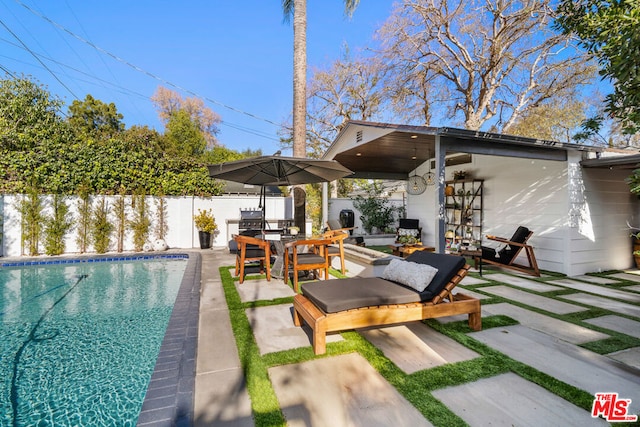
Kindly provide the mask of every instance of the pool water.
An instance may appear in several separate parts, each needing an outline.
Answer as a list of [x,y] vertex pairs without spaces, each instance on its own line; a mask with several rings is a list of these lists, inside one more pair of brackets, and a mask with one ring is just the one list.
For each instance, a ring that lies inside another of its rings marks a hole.
[[186,259],[157,258],[143,261],[124,261],[0,268],[0,426],[135,426],[187,263]]

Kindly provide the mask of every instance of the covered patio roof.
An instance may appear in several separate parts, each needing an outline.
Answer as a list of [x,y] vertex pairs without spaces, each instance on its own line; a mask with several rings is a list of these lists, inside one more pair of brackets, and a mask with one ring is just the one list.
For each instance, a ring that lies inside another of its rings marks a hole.
[[406,179],[412,170],[429,159],[437,157],[437,152],[444,149],[444,154],[465,153],[562,161],[567,160],[567,151],[572,150],[598,152],[603,148],[486,132],[444,127],[415,126],[361,121],[349,121],[322,158],[335,160],[356,173],[349,178],[390,179]]

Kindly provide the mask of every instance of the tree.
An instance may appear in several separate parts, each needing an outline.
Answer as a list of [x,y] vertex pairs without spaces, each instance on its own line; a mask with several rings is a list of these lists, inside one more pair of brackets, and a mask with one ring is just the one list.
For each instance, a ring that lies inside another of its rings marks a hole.
[[[306,51],[306,0],[282,0],[282,6],[286,21],[293,14],[294,40],[293,101],[293,157],[306,157],[306,74],[307,70]],[[303,186],[295,186],[294,191],[295,206],[294,211],[294,222],[304,234],[305,231],[305,214],[304,209],[306,196]],[[345,13],[350,17],[360,0],[344,0],[345,6]]]
[[124,130],[123,115],[118,113],[114,103],[107,104],[94,98],[88,94],[83,101],[74,100],[69,107],[69,112],[68,121],[74,131],[84,136],[102,136],[108,138],[113,137]]
[[583,55],[574,52],[566,35],[552,33],[548,27],[554,15],[551,6],[552,0],[527,0],[519,2],[504,0],[407,0],[397,8],[380,32],[388,58],[395,58],[391,64],[401,82],[409,72],[422,83],[413,88],[439,87],[443,94],[437,92],[433,105],[439,107],[451,117],[459,117],[466,128],[477,130],[489,122],[493,130],[505,132],[526,112],[559,95],[572,95],[580,86],[590,82],[594,71]]
[[320,157],[334,140],[336,136],[349,120],[370,120],[376,117],[384,107],[384,103],[389,97],[384,82],[385,70],[381,63],[374,58],[350,58],[348,53],[343,58],[334,62],[329,69],[315,71],[310,82],[308,107],[308,134],[311,157]]
[[560,98],[549,103],[546,103],[535,108],[531,108],[525,113],[520,116],[509,130],[511,134],[547,140],[566,142],[571,142],[574,131],[586,117],[584,103],[570,99]]
[[194,122],[186,110],[179,110],[172,113],[166,125],[165,136],[165,148],[170,153],[176,154],[184,157],[201,155],[205,150],[207,143],[204,135],[197,123]]
[[640,3],[636,0],[562,0],[557,9],[558,15],[555,27],[562,29],[565,34],[575,34],[580,40],[580,45],[598,60],[601,68],[600,75],[612,81],[614,92],[606,97],[606,112],[620,120],[627,134],[640,131],[640,72],[638,66],[638,56],[640,52]]
[[160,86],[151,98],[158,110],[158,114],[161,120],[167,125],[171,119],[179,111],[184,111],[204,136],[207,147],[212,148],[218,144],[216,136],[219,132],[218,126],[221,121],[220,116],[212,110],[206,107],[201,99],[197,98],[183,98],[176,92]]
[[26,78],[21,78],[0,80],[0,148],[11,150],[30,150],[43,140],[49,139],[63,132],[64,127],[59,114],[64,101],[54,97],[41,86]]

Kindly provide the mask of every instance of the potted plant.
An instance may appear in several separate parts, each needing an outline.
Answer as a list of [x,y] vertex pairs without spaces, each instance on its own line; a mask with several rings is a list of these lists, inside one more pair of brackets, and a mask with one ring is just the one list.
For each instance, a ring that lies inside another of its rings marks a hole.
[[293,235],[297,235],[299,232],[300,228],[296,226],[290,226],[289,228],[288,226],[289,234],[293,236]]
[[200,245],[201,249],[207,249],[211,247],[211,243],[212,235],[217,229],[217,225],[214,217],[212,213],[211,209],[205,210],[198,209],[198,214],[194,216],[194,221],[195,225],[199,232],[199,237]]

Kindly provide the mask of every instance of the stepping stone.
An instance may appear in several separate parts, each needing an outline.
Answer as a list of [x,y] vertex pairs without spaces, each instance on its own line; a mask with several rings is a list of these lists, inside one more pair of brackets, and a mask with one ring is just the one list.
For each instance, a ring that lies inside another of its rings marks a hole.
[[627,286],[623,288],[622,289],[626,290],[624,291],[629,291],[640,292],[640,285],[634,285],[632,286]]
[[486,275],[488,279],[504,283],[521,288],[538,292],[547,292],[554,291],[563,289],[556,286],[549,285],[535,281],[527,279],[522,277],[498,273],[500,274],[496,274]]
[[486,378],[473,382],[434,391],[433,396],[442,402],[470,426],[561,426],[577,425],[582,426],[603,426],[610,425],[602,419],[592,418],[590,412],[583,409],[553,394],[542,387],[524,379],[513,373],[506,373],[494,377]]
[[621,283],[617,280],[615,280],[605,277],[586,275],[581,275],[579,276],[573,276],[572,278],[580,280],[598,284],[614,284]]
[[549,282],[562,286],[581,291],[603,296],[624,300],[626,301],[640,303],[640,294],[636,294],[613,288],[610,288],[596,285],[588,284],[574,280],[568,279],[562,279]]
[[640,322],[614,315],[607,315],[583,321],[603,328],[622,333],[640,339]]
[[291,287],[285,284],[283,280],[272,278],[271,281],[267,281],[266,278],[262,279],[248,280],[245,278],[244,283],[234,282],[242,302],[250,302],[262,300],[270,300],[278,298],[292,297],[296,294]]
[[[250,308],[245,311],[252,328],[261,355],[269,353],[303,347],[310,346],[312,341],[312,335],[311,330],[306,324],[302,327],[296,327],[293,323],[293,308],[291,304],[280,304],[278,305]],[[327,343],[343,340],[340,334],[329,334],[327,337]]]
[[636,282],[640,283],[640,274],[628,273],[616,273],[609,276],[612,277],[617,278],[623,280]]
[[286,418],[288,427],[325,426],[329,427],[356,426],[432,426],[413,405],[412,405],[369,364],[358,352],[333,357],[317,359],[302,363],[273,367],[268,370],[278,401]]
[[587,310],[586,308],[566,303],[553,299],[533,294],[506,286],[499,285],[480,288],[479,289],[485,292],[500,296],[504,298],[520,302],[533,307],[540,308],[549,312],[560,314],[565,314],[583,311]]
[[636,306],[602,297],[581,293],[575,293],[577,294],[563,295],[559,296],[559,298],[566,299],[599,308],[609,310],[616,313],[621,313],[636,317],[640,317],[640,306]]
[[465,276],[459,284],[459,286],[467,286],[471,285],[484,284],[489,283],[485,280],[471,276]]
[[640,409],[640,374],[632,371],[606,356],[599,355],[582,348],[520,325],[501,328],[494,328],[468,334],[494,349],[503,353],[510,357],[545,373],[559,380],[593,394],[600,392],[614,391],[619,393],[620,398],[631,399],[630,413],[638,413]]
[[454,297],[458,292],[474,298],[482,300],[482,299],[486,299],[491,298],[491,297],[474,291],[469,289],[457,288],[453,291],[454,293]]
[[498,304],[487,304],[482,307],[483,315],[505,315],[516,320],[522,325],[555,337],[573,344],[582,344],[588,342],[609,338],[609,335],[602,333],[577,325],[547,316],[507,303],[500,303]]
[[627,349],[617,352],[608,354],[608,356],[623,363],[636,369],[640,370],[640,347],[634,347],[636,348]]
[[478,357],[478,354],[448,337],[439,333],[421,322],[412,322],[405,325],[363,330],[357,331],[381,351],[402,370],[408,374],[446,364],[468,360]]

